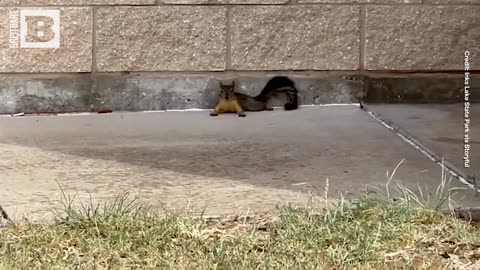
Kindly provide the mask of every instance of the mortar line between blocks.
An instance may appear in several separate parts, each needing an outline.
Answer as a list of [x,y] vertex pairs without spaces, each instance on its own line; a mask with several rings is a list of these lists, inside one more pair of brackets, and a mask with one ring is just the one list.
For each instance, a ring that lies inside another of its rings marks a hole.
[[92,73],[96,73],[96,32],[97,12],[98,7],[92,7],[92,51],[91,72]]
[[359,68],[360,72],[365,70],[366,62],[366,26],[367,14],[366,5],[361,5],[360,8],[360,40],[359,61]]
[[226,26],[225,35],[226,42],[225,47],[226,45],[225,58],[225,69],[227,70],[231,70],[232,68],[231,51],[231,15],[232,7],[230,6],[226,6]]
[[415,139],[407,132],[393,124],[393,122],[382,119],[367,109],[364,104],[363,110],[369,114],[369,115],[386,128],[394,133],[425,156],[456,178],[462,183],[471,189],[476,191],[476,188],[473,184],[469,183],[464,174],[458,169],[449,162],[445,160],[438,157],[439,156],[423,145]]

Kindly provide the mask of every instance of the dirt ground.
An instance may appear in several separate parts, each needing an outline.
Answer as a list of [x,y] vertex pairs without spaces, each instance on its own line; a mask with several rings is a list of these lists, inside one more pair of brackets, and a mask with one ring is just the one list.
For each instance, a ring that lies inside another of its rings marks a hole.
[[[146,167],[130,165],[108,160],[91,159],[62,153],[45,151],[37,148],[0,144],[2,157],[0,161],[1,179],[0,187],[3,206],[13,218],[18,219],[25,216],[32,220],[49,220],[54,216],[49,210],[52,206],[57,205],[62,196],[60,185],[68,196],[77,196],[80,201],[88,203],[91,196],[95,201],[100,202],[117,194],[129,192],[133,198],[137,197],[141,200],[168,211],[183,211],[189,209],[199,213],[205,210],[205,215],[240,214],[259,210],[258,205],[262,205],[262,210],[273,210],[278,203],[290,202],[304,204],[308,203],[311,198],[308,193],[300,193],[296,191],[281,189],[259,187],[224,178],[205,177]],[[15,202],[11,204],[4,202]]]

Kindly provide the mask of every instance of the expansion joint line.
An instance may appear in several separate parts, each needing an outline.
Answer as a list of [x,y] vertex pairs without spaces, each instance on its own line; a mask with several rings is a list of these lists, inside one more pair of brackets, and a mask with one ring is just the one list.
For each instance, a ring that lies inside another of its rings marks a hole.
[[362,110],[366,112],[373,118],[381,124],[386,128],[394,133],[410,145],[416,149],[439,166],[472,190],[476,190],[476,188],[473,184],[468,181],[466,176],[458,169],[449,162],[440,157],[432,151],[423,145],[414,138],[407,131],[403,130],[394,124],[390,121],[381,118],[381,117],[370,111],[364,106],[366,105],[361,105]]

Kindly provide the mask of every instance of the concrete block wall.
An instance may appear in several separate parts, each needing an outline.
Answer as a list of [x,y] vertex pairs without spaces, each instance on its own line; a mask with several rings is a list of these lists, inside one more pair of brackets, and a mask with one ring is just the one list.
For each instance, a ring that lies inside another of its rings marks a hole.
[[[418,71],[463,70],[463,53],[468,49],[474,55],[480,55],[480,1],[474,0],[132,0],[0,0],[0,72],[83,72],[150,71],[219,71],[296,70],[389,70]],[[61,46],[57,49],[9,49],[8,13],[11,9],[19,7],[59,8],[61,12]],[[480,60],[472,62],[472,69],[480,70]]]
[[[44,93],[74,91],[82,85],[98,85],[105,72],[124,76],[123,72],[138,73],[136,89],[141,92],[145,84],[156,74],[163,78],[170,73],[173,81],[175,76],[189,76],[200,73],[206,78],[248,73],[260,76],[258,72],[291,72],[295,78],[295,72],[339,72],[365,75],[385,71],[447,72],[464,70],[464,51],[470,50],[470,70],[480,70],[480,1],[476,0],[0,0],[0,95],[9,95],[13,105],[0,107],[0,113],[15,111],[22,94],[41,95],[43,100],[52,98]],[[60,49],[9,48],[9,11],[21,8],[60,9]],[[56,78],[74,75],[80,83],[71,86],[55,85]],[[54,78],[38,77],[38,73],[51,74]],[[167,90],[188,92],[183,83],[181,88]],[[363,95],[358,93],[346,101],[355,100]],[[206,90],[211,83],[205,83],[200,90]],[[33,87],[32,80],[43,85]],[[329,89],[333,96],[337,90]],[[58,103],[49,109],[54,111]],[[124,87],[117,92],[129,90]],[[11,81],[17,82],[14,89]]]

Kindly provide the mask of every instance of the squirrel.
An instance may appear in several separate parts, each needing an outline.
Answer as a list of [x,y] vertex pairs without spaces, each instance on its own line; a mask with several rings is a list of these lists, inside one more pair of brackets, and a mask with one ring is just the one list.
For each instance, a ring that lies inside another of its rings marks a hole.
[[220,81],[220,89],[221,87],[220,95],[220,99],[214,110],[209,116],[217,116],[222,113],[237,113],[239,117],[245,117],[246,115],[240,103],[238,98],[234,92],[234,82],[231,84],[225,84]]
[[270,111],[274,109],[267,106],[267,103],[270,98],[280,93],[285,94],[287,98],[287,102],[283,105],[285,110],[294,110],[298,108],[298,90],[296,89],[293,81],[287,77],[283,76],[277,76],[270,79],[259,95],[254,97],[244,94],[239,93],[235,93],[242,107],[246,111],[261,111],[266,110]]
[[210,115],[212,116],[216,116],[220,113],[229,112],[236,112],[241,117],[246,117],[244,111],[254,111],[254,112],[266,110],[270,111],[274,109],[267,106],[267,103],[270,98],[280,93],[286,94],[287,101],[284,105],[284,110],[294,110],[298,108],[298,90],[296,89],[293,81],[287,77],[283,76],[277,76],[270,79],[259,95],[254,97],[241,93],[235,92],[235,80],[230,84],[225,84],[220,82],[221,91],[220,96],[220,100],[218,104]]

